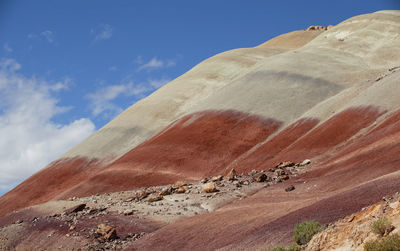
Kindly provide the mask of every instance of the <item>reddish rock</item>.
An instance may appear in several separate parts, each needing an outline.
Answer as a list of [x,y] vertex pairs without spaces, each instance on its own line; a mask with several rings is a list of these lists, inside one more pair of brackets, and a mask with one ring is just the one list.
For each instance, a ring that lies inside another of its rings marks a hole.
[[67,215],[72,213],[76,213],[85,209],[86,205],[87,204],[79,204],[77,205],[72,207],[66,210],[65,211],[65,212]]
[[95,233],[97,239],[101,242],[103,242],[113,240],[117,238],[117,233],[115,228],[108,225],[103,224],[99,224]]
[[230,181],[234,180],[236,179],[236,175],[237,175],[236,171],[233,167],[226,176],[226,178]]
[[275,168],[278,169],[282,168],[295,166],[295,163],[290,161],[284,161],[286,162],[282,162],[278,164]]

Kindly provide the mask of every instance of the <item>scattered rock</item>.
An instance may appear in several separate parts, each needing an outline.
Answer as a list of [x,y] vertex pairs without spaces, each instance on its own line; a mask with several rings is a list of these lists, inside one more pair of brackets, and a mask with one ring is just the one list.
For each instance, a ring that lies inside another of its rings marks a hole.
[[291,185],[284,190],[287,192],[289,192],[295,190],[295,187],[292,185]]
[[330,25],[328,26],[309,26],[306,30],[306,31],[317,30],[321,30],[325,31],[333,27],[334,26]]
[[163,196],[157,195],[158,196],[153,196],[147,199],[147,202],[154,202],[158,201],[163,200]]
[[237,174],[235,169],[233,167],[226,176],[226,178],[230,181],[236,180],[236,176]]
[[187,185],[184,181],[176,181],[174,184],[175,187],[179,187]]
[[175,190],[176,193],[184,193],[189,190],[188,186],[184,185]]
[[216,192],[217,190],[217,189],[214,182],[210,181],[212,182],[207,183],[202,187],[205,192],[208,193]]
[[216,181],[220,181],[224,178],[223,177],[222,175],[217,175],[219,176],[212,177],[211,181],[215,182]]
[[135,195],[134,199],[138,201],[142,200],[148,197],[151,194],[146,190],[145,189],[139,192]]
[[205,178],[201,180],[200,183],[204,184],[208,182],[208,178]]
[[113,240],[117,238],[117,233],[115,228],[104,224],[99,224],[95,233],[95,237],[101,242]]
[[251,177],[252,176],[258,173],[258,171],[254,169],[250,172]]
[[172,186],[169,186],[169,187],[163,190],[159,193],[160,196],[164,196],[172,194],[173,190]]
[[126,210],[122,213],[125,215],[133,215],[134,211],[135,210],[129,209]]
[[295,166],[295,163],[294,163],[290,161],[284,161],[286,162],[282,162],[278,164],[275,168],[278,169],[282,169],[282,168]]
[[299,165],[301,166],[305,166],[311,164],[311,160],[307,159],[303,160]]
[[243,185],[248,185],[251,183],[247,180],[243,180],[245,181],[242,181],[238,184]]
[[79,204],[66,210],[65,211],[66,214],[68,215],[74,213],[76,213],[85,209],[86,205],[87,204],[81,203],[83,204]]
[[355,215],[353,215],[349,217],[348,222],[352,222],[355,218]]
[[259,174],[255,174],[253,177],[253,180],[257,182],[265,182],[267,180],[268,176],[264,173],[257,173]]

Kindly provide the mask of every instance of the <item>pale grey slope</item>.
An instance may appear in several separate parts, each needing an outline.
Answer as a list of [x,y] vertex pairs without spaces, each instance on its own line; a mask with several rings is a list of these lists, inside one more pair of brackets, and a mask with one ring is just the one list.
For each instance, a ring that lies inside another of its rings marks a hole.
[[[222,53],[204,61],[185,74],[169,83],[151,95],[132,106],[100,130],[63,156],[68,157],[81,156],[103,158],[120,156],[156,133],[175,120],[186,114],[209,109],[233,109],[280,120],[287,124],[303,116],[316,117],[323,120],[342,109],[356,105],[376,105],[388,110],[397,108],[400,102],[392,98],[392,93],[400,93],[400,85],[396,83],[398,74],[388,69],[400,66],[400,11],[382,11],[375,13],[358,16],[347,20],[327,31],[299,31],[283,35],[254,48],[238,49]],[[391,97],[383,103],[380,97],[387,95]],[[380,81],[374,81],[381,76],[385,77]]]

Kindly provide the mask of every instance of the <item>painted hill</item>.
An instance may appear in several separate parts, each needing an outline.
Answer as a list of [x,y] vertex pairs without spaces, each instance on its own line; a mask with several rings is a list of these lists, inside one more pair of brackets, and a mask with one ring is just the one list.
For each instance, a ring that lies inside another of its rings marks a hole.
[[[131,190],[136,188],[171,184],[179,180],[194,181],[207,177],[226,173],[233,167],[239,172],[248,172],[254,169],[267,170],[282,161],[300,162],[305,159],[312,159],[312,166],[308,172],[286,182],[273,185],[241,200],[224,205],[213,212],[185,218],[164,226],[135,242],[133,247],[147,250],[170,249],[257,249],[289,242],[293,226],[300,221],[313,218],[323,223],[331,222],[373,203],[386,195],[399,190],[400,144],[400,11],[380,11],[374,13],[353,17],[333,27],[315,27],[282,35],[253,48],[237,49],[219,54],[202,62],[189,71],[131,107],[76,147],[5,195],[0,198],[0,215],[4,216],[16,210],[54,200]],[[289,193],[283,189],[291,183],[297,188]]]

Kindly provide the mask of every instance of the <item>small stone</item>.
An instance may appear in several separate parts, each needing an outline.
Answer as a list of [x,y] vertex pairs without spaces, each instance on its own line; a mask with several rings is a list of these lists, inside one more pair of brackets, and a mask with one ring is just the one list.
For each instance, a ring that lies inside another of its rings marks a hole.
[[134,211],[135,210],[129,209],[126,210],[122,213],[125,215],[133,215]]
[[295,190],[295,187],[292,185],[288,186],[285,190],[287,192],[289,192]]
[[117,238],[117,233],[115,228],[104,224],[99,224],[95,233],[95,235],[99,241],[104,242],[104,241],[113,240]]
[[170,187],[166,188],[159,193],[160,196],[163,196],[170,195],[172,192],[173,191],[172,186],[168,186]]
[[253,176],[253,180],[257,182],[265,182],[268,178],[268,176],[264,173],[258,173],[254,175]]
[[205,192],[208,193],[216,192],[217,190],[217,189],[214,182],[210,181],[212,182],[207,183],[202,187]]
[[86,205],[87,204],[82,203],[84,204],[79,204],[66,210],[65,211],[65,212],[67,215],[72,213],[76,213],[81,211],[85,209]]
[[250,172],[250,176],[251,174],[252,176],[258,173],[258,171],[254,169]]
[[176,181],[174,184],[175,187],[179,187],[187,185],[184,181]]
[[204,184],[208,182],[208,178],[205,178],[201,180],[200,183]]
[[223,178],[223,176],[222,175],[218,175],[218,176],[213,177],[211,180],[215,182],[217,181],[221,181]]
[[189,190],[188,186],[184,185],[175,190],[176,193],[184,193]]
[[237,174],[235,169],[233,167],[226,176],[226,178],[230,181],[236,180],[236,176]]
[[299,165],[301,166],[305,166],[311,164],[311,160],[307,159],[303,160]]
[[163,200],[163,196],[157,195],[159,196],[153,196],[147,199],[147,202],[151,202],[150,203],[158,201]]
[[245,181],[241,181],[240,184],[243,185],[248,185],[251,183],[247,180],[243,180]]
[[143,190],[137,193],[136,193],[134,198],[135,200],[139,200],[139,201],[144,199],[148,197],[150,194],[149,192],[144,189]]
[[282,168],[295,166],[295,163],[294,163],[290,161],[284,161],[286,162],[282,162],[278,164],[275,168],[278,169]]

